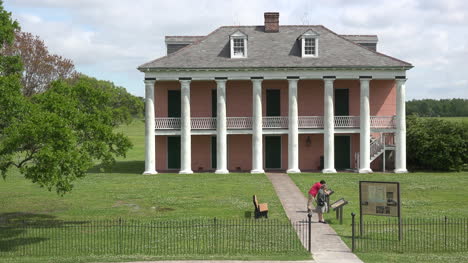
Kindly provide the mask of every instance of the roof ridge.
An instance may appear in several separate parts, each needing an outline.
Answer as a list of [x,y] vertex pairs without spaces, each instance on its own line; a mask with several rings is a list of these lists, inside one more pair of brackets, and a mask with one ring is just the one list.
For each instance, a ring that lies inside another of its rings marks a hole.
[[337,35],[344,36],[366,36],[373,37],[373,36],[377,37],[379,35],[373,34],[372,35],[366,34],[339,34]]
[[386,57],[399,62],[402,63],[406,64],[409,66],[413,67],[412,64],[407,62],[385,54],[366,48],[352,41],[347,39],[333,31],[322,25],[321,27],[326,30],[340,38],[353,44],[354,45],[369,51],[378,55]]
[[172,37],[191,37],[196,38],[205,37],[202,35],[166,35],[165,38]]
[[223,27],[219,27],[213,31],[200,39],[199,39],[188,45],[174,52],[162,57],[156,59],[143,64],[136,68],[139,69],[140,69],[144,67],[145,65],[153,63],[165,58],[167,58],[179,53],[181,51],[189,47],[191,47],[201,42],[216,32],[222,28]]

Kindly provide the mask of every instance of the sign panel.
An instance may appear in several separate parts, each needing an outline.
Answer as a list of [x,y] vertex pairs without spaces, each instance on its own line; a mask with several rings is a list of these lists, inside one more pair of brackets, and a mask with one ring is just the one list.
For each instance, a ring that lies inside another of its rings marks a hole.
[[349,202],[347,201],[342,198],[338,200],[337,201],[330,205],[330,207],[334,210],[338,208],[347,204]]
[[384,182],[364,181],[360,181],[360,201],[361,215],[373,215],[384,216],[399,217],[400,211],[400,203],[399,182]]

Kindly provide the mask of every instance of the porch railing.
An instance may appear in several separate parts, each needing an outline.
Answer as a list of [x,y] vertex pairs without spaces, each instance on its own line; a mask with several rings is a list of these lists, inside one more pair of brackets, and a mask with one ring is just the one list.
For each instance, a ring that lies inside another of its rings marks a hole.
[[[376,129],[395,129],[396,118],[395,116],[370,116],[370,127]],[[288,129],[288,116],[276,116],[272,117],[268,116],[262,118],[263,128],[270,129]],[[299,128],[324,128],[324,116],[298,116],[298,122]],[[334,120],[335,128],[360,128],[360,116],[335,116]],[[176,130],[181,128],[181,119],[169,117],[167,118],[155,118],[155,129],[162,130]],[[216,117],[191,117],[191,129],[216,129]],[[252,129],[252,117],[227,117],[227,129]]]
[[168,117],[166,118],[155,118],[155,129],[180,129],[181,127],[181,119],[176,117]]
[[216,129],[216,118],[212,117],[192,117],[191,120],[191,128],[194,129]]
[[334,121],[335,128],[359,128],[360,126],[360,117],[358,116],[335,116]]
[[227,128],[230,129],[251,129],[252,127],[252,118],[250,117],[227,117]]
[[323,120],[323,116],[299,116],[298,119],[299,124],[299,128],[322,128],[324,127]]
[[396,127],[396,116],[371,116],[370,119],[370,124],[372,128],[379,128],[388,129],[392,129]]
[[270,128],[284,128],[282,129],[288,128],[288,117],[286,116],[276,116],[272,117],[264,117],[262,118],[263,126],[261,127],[269,129]]

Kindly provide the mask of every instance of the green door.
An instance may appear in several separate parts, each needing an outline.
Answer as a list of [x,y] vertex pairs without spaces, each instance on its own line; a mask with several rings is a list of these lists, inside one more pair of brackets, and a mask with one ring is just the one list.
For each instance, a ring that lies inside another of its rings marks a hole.
[[217,143],[216,136],[212,136],[211,139],[211,165],[212,163],[211,168],[217,169]]
[[335,116],[348,116],[349,114],[349,89],[336,89],[335,92]]
[[181,146],[180,140],[180,136],[171,136],[167,137],[167,144],[168,150],[167,148],[168,157],[167,155],[168,161],[168,169],[180,169],[180,165],[181,161],[180,157],[181,155],[180,144]]
[[334,146],[335,154],[335,169],[340,170],[349,169],[350,167],[350,136],[335,136],[335,148]]
[[168,90],[168,117],[172,117],[179,118],[181,117],[181,94],[180,90]]
[[279,88],[274,90],[266,90],[266,116],[280,116],[280,92]]
[[279,136],[265,136],[265,168],[270,169],[280,169],[281,167],[281,137]]

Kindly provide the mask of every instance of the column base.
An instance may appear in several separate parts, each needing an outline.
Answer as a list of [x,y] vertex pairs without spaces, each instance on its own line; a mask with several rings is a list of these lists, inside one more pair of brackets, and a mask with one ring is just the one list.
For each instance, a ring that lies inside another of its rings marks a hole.
[[288,168],[287,173],[301,173],[300,169],[296,168],[291,168],[293,169],[289,169]]
[[372,169],[368,168],[361,168],[363,169],[359,169],[359,173],[363,174],[372,173],[373,173]]
[[323,168],[322,173],[337,173],[336,169],[332,168],[325,168],[327,169],[324,169]]
[[151,170],[153,171],[147,171],[143,172],[143,175],[154,175],[159,173],[155,170]]
[[218,169],[220,170],[216,170],[215,173],[216,174],[229,174],[229,171],[226,169]]
[[400,169],[396,169],[395,168],[394,173],[408,173],[408,170],[404,168],[398,168]]
[[251,169],[251,174],[261,174],[266,172],[262,169],[253,169],[252,171]]
[[182,170],[178,173],[181,174],[193,174],[193,171],[191,170]]

